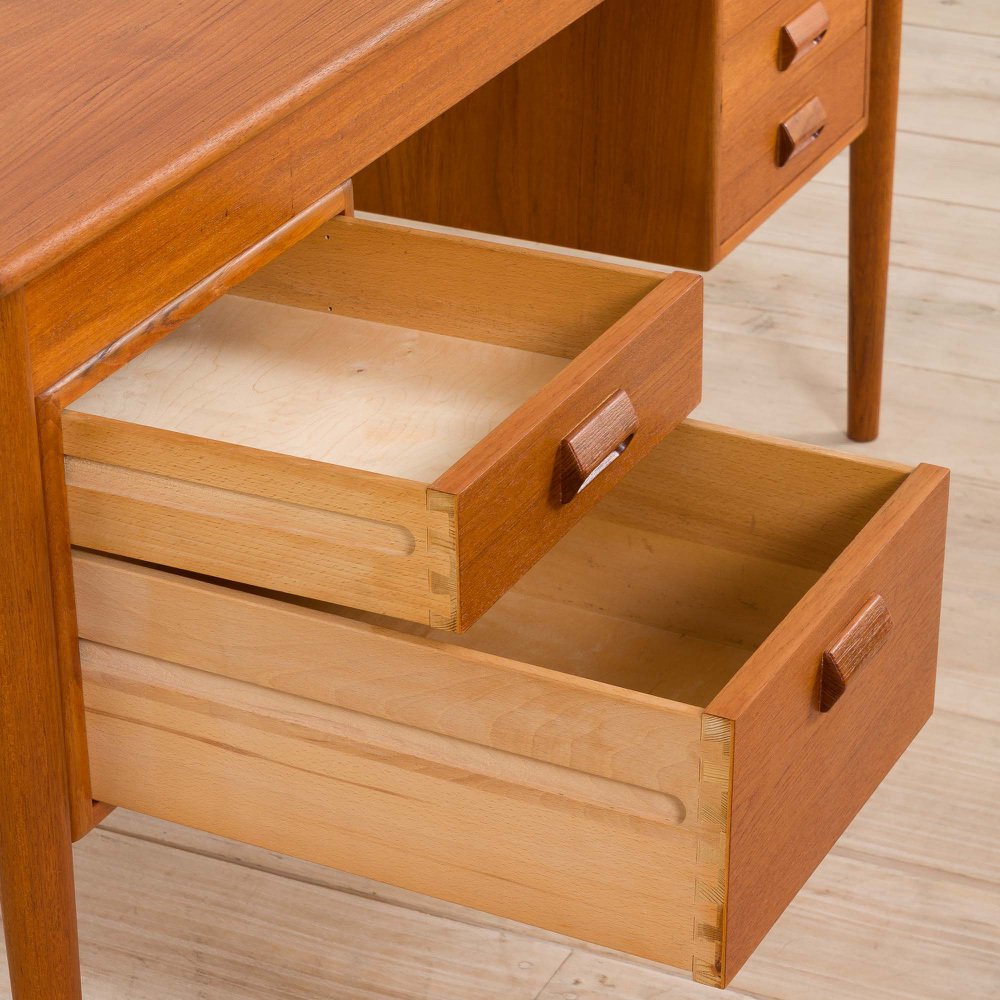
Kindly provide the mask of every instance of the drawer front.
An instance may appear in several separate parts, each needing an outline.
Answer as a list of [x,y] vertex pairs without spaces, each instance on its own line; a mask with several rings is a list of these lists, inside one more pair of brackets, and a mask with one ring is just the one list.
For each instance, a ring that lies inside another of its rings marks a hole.
[[62,416],[72,540],[76,545],[453,630],[468,627],[700,400],[701,383],[701,279],[683,274],[665,275],[353,219],[339,219],[325,226],[75,402]]
[[867,25],[868,0],[781,0],[753,20],[739,35],[722,44],[722,84],[724,113],[738,121],[760,101],[786,88],[810,67],[826,59]]
[[[735,728],[726,962],[735,970],[742,965],[930,716],[933,709],[949,479],[943,470],[921,467],[766,641],[745,668],[710,705],[708,710],[733,720]],[[846,684],[831,684],[837,677],[831,659],[838,651],[846,662]],[[831,687],[839,697],[828,707]]]
[[454,497],[458,556],[459,630],[473,623],[573,525],[603,497],[696,405],[701,393],[702,285],[690,275],[677,275],[648,296],[620,322],[558,375],[550,384],[433,485],[434,494],[445,502]]
[[[725,986],[918,730],[932,708],[948,474],[929,467],[908,470],[687,423],[677,429],[465,636],[459,638],[313,604],[277,600],[91,554],[77,554],[75,566],[94,792],[107,801],[490,911],[692,971],[698,981]],[[837,699],[822,696],[832,663],[843,682]]]
[[[734,54],[734,70],[725,73],[722,119],[719,232],[722,243],[810,170],[841,148],[864,119],[866,111],[867,67],[867,30],[863,27],[841,42],[836,34],[832,12],[830,31],[820,46],[783,72],[778,67],[778,34],[773,24],[760,36],[754,55]],[[843,31],[854,25],[865,6],[856,4],[843,10]]]

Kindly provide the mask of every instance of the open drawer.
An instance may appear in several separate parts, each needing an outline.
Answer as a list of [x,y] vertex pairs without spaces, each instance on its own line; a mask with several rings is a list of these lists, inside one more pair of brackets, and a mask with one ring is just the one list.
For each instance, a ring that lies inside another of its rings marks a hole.
[[292,601],[94,554],[77,553],[75,568],[94,794],[102,800],[433,895],[693,971],[697,980],[722,986],[737,971],[925,721],[932,709],[947,495],[947,472],[924,465],[913,470],[683,423],[462,637],[303,600]]
[[326,225],[75,402],[63,415],[72,541],[83,546],[459,631],[470,625],[699,401],[701,388],[701,282],[696,276],[652,272],[341,217]]

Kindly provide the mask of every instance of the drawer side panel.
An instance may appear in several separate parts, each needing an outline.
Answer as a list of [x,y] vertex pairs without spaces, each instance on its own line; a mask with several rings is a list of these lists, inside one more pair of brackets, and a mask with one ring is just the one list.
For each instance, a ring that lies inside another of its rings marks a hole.
[[[720,903],[701,903],[698,887],[719,882],[725,817],[713,807],[678,809],[677,799],[530,760],[101,645],[83,643],[83,657],[95,795],[125,807],[687,969],[704,955],[703,939],[719,939]],[[704,741],[706,761],[695,751],[688,762],[693,774],[727,775],[725,727],[721,739]]]
[[319,600],[350,602],[380,613],[434,625],[453,621],[457,587],[455,575],[454,512],[446,508],[429,509],[424,485],[68,410],[63,412],[65,468],[71,539],[75,545],[262,587],[295,592]]

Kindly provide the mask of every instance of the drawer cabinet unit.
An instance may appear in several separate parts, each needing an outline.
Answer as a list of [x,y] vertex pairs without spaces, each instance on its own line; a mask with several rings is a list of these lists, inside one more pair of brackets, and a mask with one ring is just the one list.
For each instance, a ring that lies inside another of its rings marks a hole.
[[473,622],[699,401],[701,382],[701,281],[690,274],[661,274],[343,218],[327,224],[75,402],[62,416],[71,532],[78,545],[459,631]]
[[691,971],[698,981],[722,986],[734,975],[929,715],[932,708],[948,473],[928,466],[906,469],[689,423],[672,432],[463,636],[302,598],[294,599],[79,552],[75,569],[94,792],[106,801],[499,914]]
[[609,0],[361,172],[355,183],[359,208],[696,269],[710,268],[866,127],[869,0],[779,0],[775,3],[728,0]]

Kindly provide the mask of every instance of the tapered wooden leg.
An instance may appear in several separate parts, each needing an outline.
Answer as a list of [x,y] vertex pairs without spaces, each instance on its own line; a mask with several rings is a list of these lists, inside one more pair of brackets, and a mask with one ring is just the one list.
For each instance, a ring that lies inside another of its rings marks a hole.
[[878,435],[889,258],[903,0],[876,0],[871,9],[871,67],[868,130],[852,145],[850,179],[850,267],[848,407],[848,436],[857,441],[871,441]]
[[21,298],[16,292],[0,300],[0,642],[0,894],[13,1000],[79,1000],[81,995],[63,728],[57,673],[40,467]]

